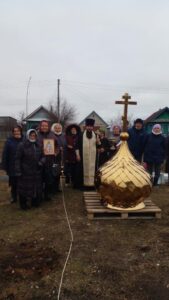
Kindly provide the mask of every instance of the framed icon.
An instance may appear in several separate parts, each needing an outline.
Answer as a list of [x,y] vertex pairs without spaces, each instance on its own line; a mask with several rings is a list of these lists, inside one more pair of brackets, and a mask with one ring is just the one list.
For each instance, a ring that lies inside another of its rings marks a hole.
[[43,142],[43,146],[44,154],[47,155],[55,155],[55,149],[54,140],[52,139],[44,139]]

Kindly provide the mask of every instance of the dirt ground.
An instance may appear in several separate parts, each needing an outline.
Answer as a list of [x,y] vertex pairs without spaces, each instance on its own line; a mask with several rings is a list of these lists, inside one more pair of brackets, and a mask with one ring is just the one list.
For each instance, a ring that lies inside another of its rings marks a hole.
[[[93,300],[97,299],[104,300],[169,300],[169,187],[161,186],[153,190],[151,198],[162,210],[162,219],[150,220],[110,220],[88,221],[86,214],[81,191],[75,191],[70,188],[65,188],[65,197],[67,209],[74,236],[72,252],[64,276],[60,299],[65,300]],[[8,192],[5,183],[0,188],[0,288],[0,300],[31,300],[57,299],[58,288],[61,274],[70,244],[70,235],[66,221],[62,200],[62,194],[57,195],[52,201],[43,203],[41,207],[23,211],[19,209],[18,204],[10,204]]]

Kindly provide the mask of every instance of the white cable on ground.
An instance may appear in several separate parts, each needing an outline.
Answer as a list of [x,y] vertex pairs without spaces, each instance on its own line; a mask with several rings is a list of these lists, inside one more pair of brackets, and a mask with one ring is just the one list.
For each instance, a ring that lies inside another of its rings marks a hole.
[[60,281],[59,286],[58,292],[57,299],[58,300],[60,299],[60,295],[62,286],[63,280],[64,275],[68,261],[71,253],[73,241],[74,239],[73,234],[70,223],[66,207],[64,194],[63,181],[63,176],[61,176],[61,183],[62,197],[64,209],[69,229],[71,238],[70,243],[68,254],[63,268]]

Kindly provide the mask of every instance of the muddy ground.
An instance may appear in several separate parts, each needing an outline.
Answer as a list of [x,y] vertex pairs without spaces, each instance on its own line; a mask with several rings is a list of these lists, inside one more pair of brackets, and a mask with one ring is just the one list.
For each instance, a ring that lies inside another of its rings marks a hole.
[[[81,192],[66,188],[65,193],[66,204],[74,237],[73,246],[70,259],[67,266],[63,282],[60,299],[65,300],[93,300],[97,299],[106,300],[169,300],[169,187],[165,186],[154,189],[151,196],[153,200],[162,210],[162,219],[146,220],[107,220],[91,221],[87,219]],[[70,244],[70,235],[65,217],[61,194],[57,195],[51,202],[42,203],[41,207],[22,212],[16,204],[10,204],[6,185],[1,183],[0,210],[0,300],[22,300],[36,300],[57,299],[58,288],[61,274]]]

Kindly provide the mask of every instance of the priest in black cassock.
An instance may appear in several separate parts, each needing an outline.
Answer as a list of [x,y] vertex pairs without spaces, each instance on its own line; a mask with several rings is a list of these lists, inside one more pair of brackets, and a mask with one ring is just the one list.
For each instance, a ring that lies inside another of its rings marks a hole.
[[96,135],[94,131],[94,126],[95,120],[89,118],[85,120],[85,126],[86,124],[85,130],[83,134],[82,141],[82,153],[83,173],[83,187],[86,188],[94,188],[94,181],[96,169],[97,153],[97,146],[98,140]]

